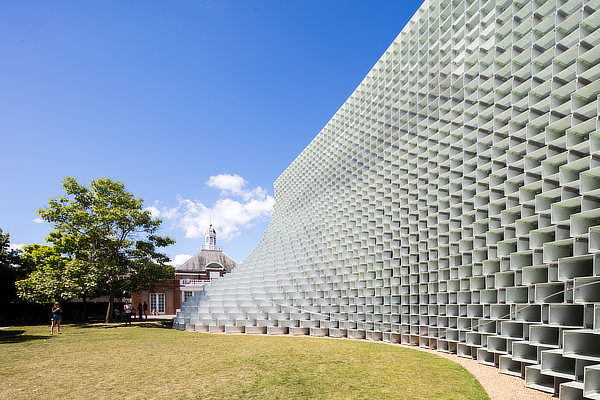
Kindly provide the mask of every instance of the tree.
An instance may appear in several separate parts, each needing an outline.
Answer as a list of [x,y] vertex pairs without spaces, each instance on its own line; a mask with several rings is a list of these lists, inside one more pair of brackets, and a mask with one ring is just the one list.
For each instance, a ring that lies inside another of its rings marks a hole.
[[24,268],[19,267],[21,263],[20,256],[20,251],[12,249],[10,246],[10,236],[8,233],[4,234],[0,228],[0,304],[7,304],[17,299],[15,285],[15,281],[19,279],[23,276]]
[[173,244],[173,239],[156,235],[162,221],[153,218],[150,212],[143,209],[143,200],[128,192],[123,183],[106,178],[91,181],[89,188],[79,184],[75,178],[68,177],[62,182],[66,196],[50,199],[47,208],[38,210],[40,216],[55,228],[46,239],[63,261],[60,267],[56,263],[51,269],[46,262],[28,277],[29,283],[20,283],[21,295],[25,298],[28,287],[47,278],[49,282],[55,281],[54,267],[66,274],[60,283],[62,296],[109,295],[106,322],[112,320],[114,301],[127,293],[150,289],[155,282],[175,277],[173,267],[167,264],[171,260],[156,249]]
[[88,274],[88,268],[84,263],[73,257],[66,256],[60,252],[58,246],[52,246],[33,244],[24,247],[24,252],[22,258],[23,265],[31,266],[32,271],[27,278],[16,282],[20,298],[27,301],[46,303],[61,300],[67,300],[78,297],[85,297],[86,294],[93,293],[96,285],[93,275]]

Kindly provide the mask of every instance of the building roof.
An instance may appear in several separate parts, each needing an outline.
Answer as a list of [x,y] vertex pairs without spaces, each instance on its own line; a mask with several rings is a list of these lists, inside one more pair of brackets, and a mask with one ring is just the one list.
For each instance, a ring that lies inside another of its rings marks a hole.
[[207,267],[215,267],[217,268],[222,267],[227,272],[231,272],[232,269],[236,267],[237,263],[223,252],[219,250],[207,250],[203,249],[184,263],[181,265],[176,267],[176,272],[180,273],[185,272],[197,273],[206,271]]

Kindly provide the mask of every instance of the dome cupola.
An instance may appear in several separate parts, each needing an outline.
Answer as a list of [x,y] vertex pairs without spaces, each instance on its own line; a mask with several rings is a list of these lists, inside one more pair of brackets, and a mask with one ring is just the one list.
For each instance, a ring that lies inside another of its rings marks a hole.
[[211,223],[208,228],[205,235],[205,242],[204,249],[207,250],[220,250],[217,246],[216,232]]

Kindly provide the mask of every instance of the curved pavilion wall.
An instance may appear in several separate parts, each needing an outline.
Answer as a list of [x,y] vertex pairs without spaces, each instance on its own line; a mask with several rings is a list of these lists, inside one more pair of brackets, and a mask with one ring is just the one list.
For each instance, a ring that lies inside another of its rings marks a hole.
[[501,372],[523,377],[527,386],[551,392],[560,390],[560,399],[600,398],[600,124],[598,118],[600,83],[600,0],[485,1],[443,0],[425,2],[364,80],[321,132],[276,181],[273,220],[257,248],[234,272],[212,284],[207,292],[184,303],[174,322],[176,329],[256,333],[281,333],[358,338],[398,342],[456,353],[499,368]]

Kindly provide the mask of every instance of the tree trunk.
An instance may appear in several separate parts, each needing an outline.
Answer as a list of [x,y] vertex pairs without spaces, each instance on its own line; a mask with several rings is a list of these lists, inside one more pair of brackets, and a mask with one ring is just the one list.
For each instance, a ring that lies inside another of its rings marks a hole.
[[109,296],[109,302],[107,311],[106,318],[105,322],[107,323],[112,322],[113,318],[114,302],[114,295],[111,290],[111,292]]
[[82,300],[83,304],[82,305],[82,318],[83,320],[87,320],[87,297],[86,293],[83,293]]

